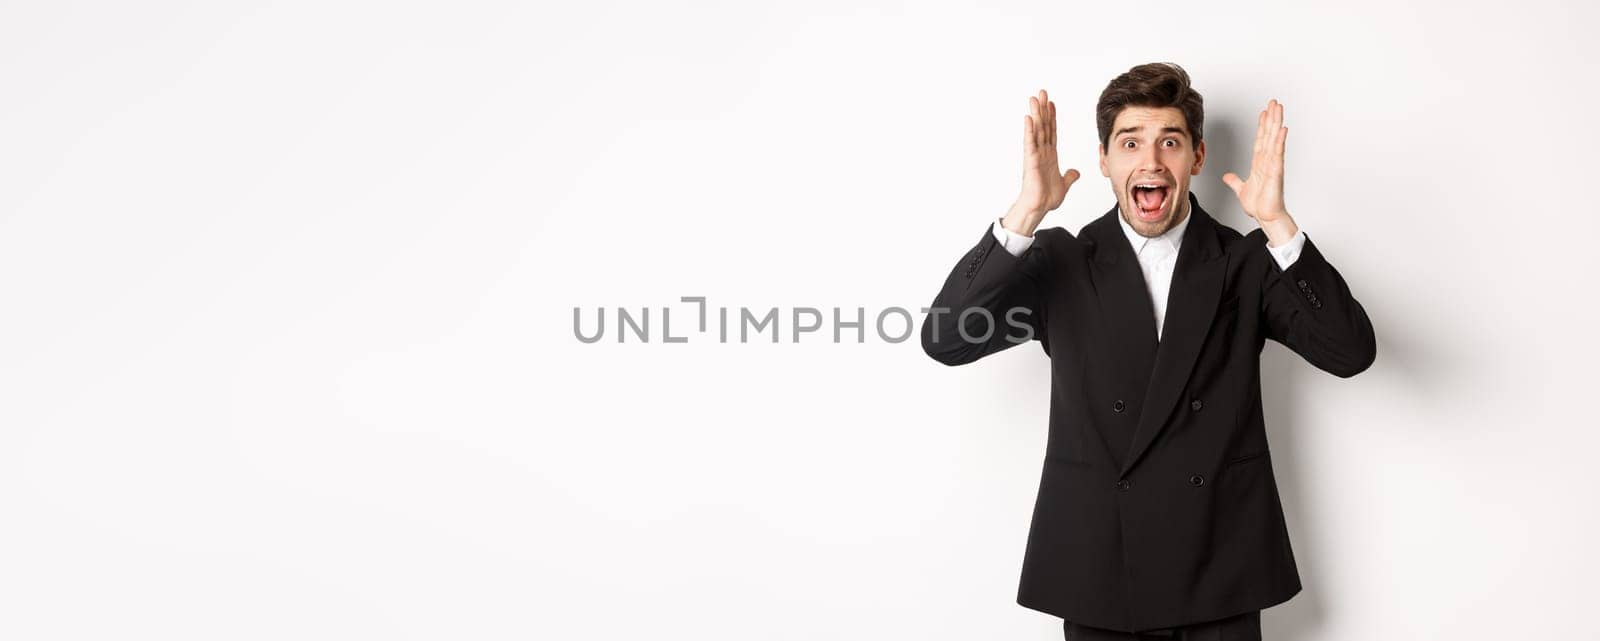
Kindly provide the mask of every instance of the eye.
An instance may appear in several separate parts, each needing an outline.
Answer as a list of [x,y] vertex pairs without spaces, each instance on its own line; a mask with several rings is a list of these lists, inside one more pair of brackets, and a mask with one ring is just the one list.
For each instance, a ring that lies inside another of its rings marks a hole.
[[1177,146],[1178,141],[1175,139],[1168,138],[1163,142],[1172,143],[1172,144],[1168,146],[1174,147]]
[[1135,140],[1130,139],[1124,141],[1123,146],[1125,148],[1132,148],[1131,146],[1136,144]]

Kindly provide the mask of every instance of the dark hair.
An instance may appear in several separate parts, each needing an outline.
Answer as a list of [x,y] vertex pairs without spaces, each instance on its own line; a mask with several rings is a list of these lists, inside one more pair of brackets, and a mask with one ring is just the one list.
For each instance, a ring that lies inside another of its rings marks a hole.
[[1096,107],[1098,132],[1101,144],[1108,150],[1113,125],[1118,114],[1126,107],[1133,106],[1157,108],[1172,107],[1179,109],[1184,115],[1189,134],[1194,145],[1203,140],[1202,130],[1204,117],[1202,96],[1191,87],[1189,75],[1178,64],[1162,62],[1138,65],[1113,79],[1102,92]]

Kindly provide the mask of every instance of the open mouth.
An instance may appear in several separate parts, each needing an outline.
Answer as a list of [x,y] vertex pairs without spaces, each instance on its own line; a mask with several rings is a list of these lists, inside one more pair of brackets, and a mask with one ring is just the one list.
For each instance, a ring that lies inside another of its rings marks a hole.
[[1132,193],[1133,199],[1136,209],[1136,214],[1139,219],[1147,221],[1155,221],[1161,219],[1166,212],[1169,196],[1172,191],[1170,186],[1159,183],[1141,183],[1133,186]]

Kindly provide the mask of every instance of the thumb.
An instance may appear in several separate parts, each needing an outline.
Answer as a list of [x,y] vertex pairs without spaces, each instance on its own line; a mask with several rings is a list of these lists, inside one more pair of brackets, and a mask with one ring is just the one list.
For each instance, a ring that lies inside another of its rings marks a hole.
[[1227,172],[1222,177],[1222,181],[1238,195],[1243,186],[1243,182],[1234,172]]
[[1070,189],[1073,184],[1078,180],[1081,175],[1076,169],[1068,169],[1062,176],[1062,181],[1063,189]]

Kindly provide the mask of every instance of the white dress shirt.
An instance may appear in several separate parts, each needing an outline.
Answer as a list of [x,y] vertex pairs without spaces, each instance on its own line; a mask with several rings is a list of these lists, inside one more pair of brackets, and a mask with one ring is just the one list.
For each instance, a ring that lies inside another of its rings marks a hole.
[[[1192,217],[1192,213],[1162,235],[1151,238],[1140,235],[1122,217],[1118,209],[1117,219],[1138,260],[1153,307],[1158,340],[1162,333],[1173,270],[1186,227]],[[1304,231],[1300,230],[1286,243],[1277,247],[1267,244],[1267,249],[1282,269],[1288,269],[1298,257],[1305,241]],[[1004,228],[998,220],[992,224],[993,234],[1008,253],[1018,257],[1031,246],[1034,237],[1015,234]]]

